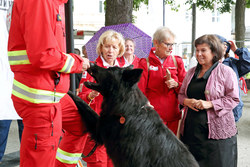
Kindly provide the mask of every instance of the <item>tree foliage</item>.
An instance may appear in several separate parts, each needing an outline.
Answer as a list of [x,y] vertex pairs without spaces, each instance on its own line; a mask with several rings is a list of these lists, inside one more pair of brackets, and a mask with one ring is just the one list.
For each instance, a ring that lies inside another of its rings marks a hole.
[[133,0],[133,10],[138,11],[140,7],[141,3],[144,3],[142,4],[148,5],[148,1],[150,0]]
[[[196,2],[193,0],[186,0],[185,3],[185,5],[189,5],[191,10],[192,6],[192,4],[195,3],[197,7],[198,8],[202,10],[209,10],[214,11],[215,9],[215,4],[217,4],[217,6],[216,10],[217,10],[221,13],[230,12],[232,7],[235,3],[234,0],[196,0]],[[165,3],[170,5],[172,8],[172,10],[178,11],[178,9],[181,5],[176,3],[178,2],[177,1],[171,0],[165,0]]]
[[250,0],[246,0],[246,8],[250,8]]

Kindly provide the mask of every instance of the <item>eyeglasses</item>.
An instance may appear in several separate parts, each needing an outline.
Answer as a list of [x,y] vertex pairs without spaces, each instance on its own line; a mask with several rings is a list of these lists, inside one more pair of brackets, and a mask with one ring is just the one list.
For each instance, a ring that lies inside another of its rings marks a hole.
[[162,42],[163,44],[169,48],[169,47],[173,47],[176,43],[172,43]]

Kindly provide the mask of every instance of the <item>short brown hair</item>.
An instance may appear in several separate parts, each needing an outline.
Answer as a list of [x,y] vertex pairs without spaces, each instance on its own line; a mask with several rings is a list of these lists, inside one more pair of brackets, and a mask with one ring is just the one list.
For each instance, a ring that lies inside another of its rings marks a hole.
[[209,46],[209,47],[214,55],[212,62],[214,63],[219,61],[223,56],[223,49],[220,41],[215,35],[209,34],[205,34],[207,35],[204,35],[196,39],[194,42],[195,47],[197,47],[197,45],[204,44],[208,44]]

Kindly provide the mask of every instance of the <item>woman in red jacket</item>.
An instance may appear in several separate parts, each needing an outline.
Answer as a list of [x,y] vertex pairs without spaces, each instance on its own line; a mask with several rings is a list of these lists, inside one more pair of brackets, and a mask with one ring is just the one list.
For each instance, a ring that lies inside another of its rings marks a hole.
[[[105,32],[100,36],[97,46],[97,54],[100,56],[96,59],[95,63],[99,66],[106,68],[108,68],[114,66],[119,66],[117,59],[118,55],[123,55],[125,49],[123,36],[119,33],[112,30],[109,30]],[[96,150],[91,156],[87,158],[83,158],[84,161],[87,162],[87,166],[90,167],[111,167],[113,166],[111,161],[108,157],[106,153],[106,150],[104,146],[99,146]],[[79,93],[79,95],[83,100],[89,104],[91,108],[97,112],[99,115],[101,111],[101,104],[103,100],[103,98],[99,93],[99,92],[89,89],[84,86],[83,87],[82,92]],[[84,148],[83,154],[86,155],[91,151],[95,144],[95,142],[88,137],[87,141]],[[93,81],[95,79],[88,74],[85,80]]]
[[142,76],[138,86],[146,96],[155,109],[159,114],[165,124],[176,134],[178,126],[178,122],[181,116],[179,109],[179,105],[177,97],[179,90],[181,86],[186,73],[183,62],[181,57],[177,56],[172,56],[171,53],[173,49],[175,36],[169,29],[165,27],[161,27],[154,33],[153,40],[154,46],[151,50],[148,58],[146,59],[144,58],[140,60],[138,68],[142,68],[143,70]]
[[125,51],[124,55],[118,58],[117,59],[119,63],[120,67],[126,67],[132,64],[132,66],[133,64],[135,69],[136,67],[137,69],[138,65],[140,59],[134,54],[135,46],[135,41],[133,39],[127,38],[125,41]]

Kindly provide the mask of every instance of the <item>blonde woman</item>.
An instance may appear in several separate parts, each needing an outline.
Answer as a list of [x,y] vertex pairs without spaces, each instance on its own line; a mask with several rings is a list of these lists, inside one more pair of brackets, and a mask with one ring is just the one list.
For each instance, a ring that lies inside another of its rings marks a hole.
[[[96,64],[101,67],[108,68],[114,66],[119,66],[117,59],[118,55],[123,55],[124,51],[125,51],[124,40],[123,36],[119,33],[115,31],[111,30],[108,30],[101,35],[98,42],[96,50],[99,56],[95,61]],[[113,165],[111,161],[106,153],[106,150],[104,146],[99,146],[96,150],[91,156],[87,158],[83,158],[84,161],[87,162],[87,167],[112,167]],[[79,93],[79,95],[83,100],[89,104],[91,108],[97,112],[99,114],[101,110],[101,106],[103,99],[102,95],[99,94],[99,92],[89,89],[84,86],[83,87],[82,92]],[[84,149],[83,154],[86,155],[91,151],[95,144],[88,136]],[[86,77],[84,80],[88,80],[93,82],[94,79],[88,73]]]

